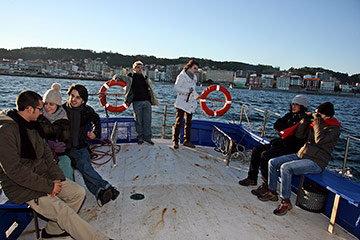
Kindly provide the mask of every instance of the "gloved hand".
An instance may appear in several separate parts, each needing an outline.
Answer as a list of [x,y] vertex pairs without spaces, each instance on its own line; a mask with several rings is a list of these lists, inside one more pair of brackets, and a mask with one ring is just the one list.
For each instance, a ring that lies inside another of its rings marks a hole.
[[48,140],[49,147],[54,151],[57,153],[61,153],[65,152],[66,146],[67,145],[63,142],[59,142],[50,140]]

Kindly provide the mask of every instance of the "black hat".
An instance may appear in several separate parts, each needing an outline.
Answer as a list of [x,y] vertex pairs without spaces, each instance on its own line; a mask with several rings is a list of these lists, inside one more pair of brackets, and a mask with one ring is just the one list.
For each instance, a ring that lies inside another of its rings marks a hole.
[[326,102],[321,104],[317,107],[317,111],[320,113],[330,117],[331,118],[335,114],[334,109],[334,108],[333,104],[329,102]]
[[70,93],[71,95],[72,90],[77,90],[81,98],[83,99],[83,100],[85,104],[88,100],[88,92],[86,88],[82,85],[78,84],[72,84],[69,88],[67,93],[70,97]]

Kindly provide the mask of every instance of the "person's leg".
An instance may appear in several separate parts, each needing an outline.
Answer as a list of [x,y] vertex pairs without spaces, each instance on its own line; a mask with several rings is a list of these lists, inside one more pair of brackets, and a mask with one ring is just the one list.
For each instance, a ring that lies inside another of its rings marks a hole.
[[294,175],[309,174],[311,173],[316,174],[321,172],[322,170],[320,166],[313,161],[309,159],[294,159],[293,161],[287,162],[281,165],[280,170],[281,179],[280,190],[280,194],[281,198],[285,199],[289,199],[291,195],[291,186],[292,176]]
[[184,111],[180,109],[176,108],[176,121],[173,127],[173,132],[172,139],[174,143],[178,144],[179,140],[180,131],[182,124],[184,116]]
[[70,180],[62,181],[62,190],[57,196],[53,197],[47,196],[41,197],[36,200],[32,200],[27,202],[30,206],[33,209],[40,214],[49,219],[49,221],[45,229],[48,234],[56,235],[64,232],[65,231],[67,232],[76,239],[108,239],[110,238],[97,231],[77,214],[85,197],[86,192],[81,186]]
[[259,168],[261,165],[261,160],[262,162],[261,156],[262,158],[262,153],[266,151],[270,148],[270,144],[266,144],[262,145],[259,145],[254,147],[252,151],[250,165],[248,173],[248,178],[253,179],[251,180],[257,181]]
[[269,144],[267,149],[261,153],[260,168],[262,177],[267,183],[268,177],[268,161],[273,158],[281,156],[286,155],[293,153],[288,148],[282,147],[275,148],[270,146],[272,145],[270,144]]
[[71,165],[71,159],[66,155],[61,155],[63,156],[58,156],[59,161],[58,164],[65,176],[67,178],[73,181],[73,169]]
[[192,114],[190,113],[185,112],[185,118],[184,135],[184,143],[187,142],[191,142],[191,134],[192,118]]
[[134,115],[135,125],[136,131],[138,136],[137,137],[139,142],[142,142],[144,139],[144,131],[142,123],[143,123],[143,116],[142,109],[143,105],[138,101],[134,101],[133,104]]
[[96,172],[91,164],[90,159],[90,155],[87,149],[85,148],[81,148],[83,149],[76,149],[71,151],[70,154],[72,156],[76,159],[76,168],[79,170],[83,177],[85,183],[90,192],[96,196],[97,197],[100,190],[102,189],[106,189],[111,186],[107,181],[106,181]]
[[257,185],[258,172],[261,160],[261,153],[265,151],[265,150],[269,148],[269,144],[261,145],[263,144],[256,146],[255,146],[252,151],[248,174],[247,178],[243,179],[239,181],[239,184],[243,186],[253,186]]
[[149,141],[151,141],[152,135],[151,123],[152,121],[152,107],[150,101],[144,101],[143,104],[143,122],[144,136],[144,140]]
[[288,154],[290,155],[286,155],[270,159],[270,160],[268,163],[269,167],[268,174],[269,174],[268,179],[268,189],[275,192],[277,187],[277,183],[278,175],[277,170],[279,170],[282,164],[295,160],[299,159],[297,155],[295,154]]

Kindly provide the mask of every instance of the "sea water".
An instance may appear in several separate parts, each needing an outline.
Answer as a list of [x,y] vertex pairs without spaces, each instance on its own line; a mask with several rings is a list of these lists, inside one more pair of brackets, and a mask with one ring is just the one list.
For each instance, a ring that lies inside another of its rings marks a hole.
[[[256,132],[260,132],[263,124],[264,117],[264,113],[254,110],[258,109],[263,111],[268,110],[266,126],[265,136],[271,139],[277,136],[272,124],[280,117],[271,112],[277,113],[283,116],[289,111],[291,101],[297,93],[261,90],[233,89],[228,89],[232,97],[233,102],[230,110],[220,117],[212,117],[205,114],[199,106],[198,106],[192,118],[196,119],[209,120],[223,122],[232,122],[239,123],[242,104],[250,106],[242,116],[242,123]],[[49,89],[52,83],[57,82],[61,84],[61,91],[64,102],[67,97],[66,91],[72,83],[77,83],[86,86],[90,94],[88,104],[94,108],[102,118],[106,115],[105,109],[100,103],[97,93],[104,82],[98,81],[45,78],[8,76],[0,75],[0,109],[15,108],[15,104],[16,96],[23,90],[32,90],[42,95]],[[314,111],[317,106],[322,103],[328,101],[333,102],[335,109],[335,116],[342,125],[340,138],[333,153],[333,159],[329,164],[328,168],[338,171],[342,169],[346,143],[347,135],[359,137],[360,133],[360,97],[340,96],[315,95],[303,93],[309,100],[309,110]],[[160,133],[163,119],[161,115],[164,113],[164,104],[173,104],[176,98],[176,94],[173,89],[173,84],[167,83],[153,83],[154,90],[158,99],[161,104],[158,106],[153,106],[153,133]],[[351,140],[347,163],[347,166],[355,181],[360,182],[360,142]],[[175,108],[169,106],[166,125],[172,125],[174,121]],[[127,110],[121,113],[108,113],[110,117],[115,116],[133,116],[133,111],[131,105]],[[223,107],[224,102],[207,102],[209,109],[219,109]],[[124,91],[120,86],[113,86],[106,93],[123,93]],[[209,98],[224,99],[223,95],[219,93],[208,95]],[[195,90],[200,94],[207,86],[198,86]],[[111,105],[115,105],[115,97],[106,97]],[[123,98],[118,99],[118,105],[122,104]],[[171,134],[171,128],[169,127],[165,133]]]

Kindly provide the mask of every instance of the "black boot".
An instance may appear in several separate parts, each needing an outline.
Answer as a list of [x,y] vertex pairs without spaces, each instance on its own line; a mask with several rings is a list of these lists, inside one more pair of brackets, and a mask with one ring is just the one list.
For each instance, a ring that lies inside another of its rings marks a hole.
[[110,189],[112,193],[112,197],[111,198],[113,201],[117,199],[116,198],[119,196],[120,192],[114,187],[112,186],[108,188]]
[[100,201],[101,205],[102,206],[109,202],[112,198],[112,190],[109,188],[105,189],[104,191],[104,189],[100,190],[98,194],[97,199]]

